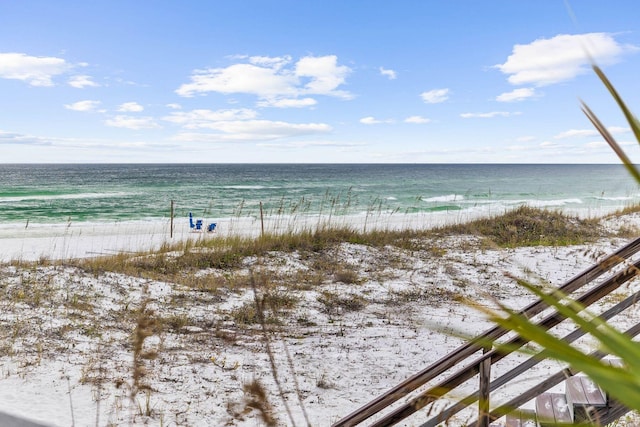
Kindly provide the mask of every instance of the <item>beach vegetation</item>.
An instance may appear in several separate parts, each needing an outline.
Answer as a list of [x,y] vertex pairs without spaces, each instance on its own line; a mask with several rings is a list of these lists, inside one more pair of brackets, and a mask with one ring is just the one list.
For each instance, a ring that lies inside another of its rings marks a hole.
[[[577,372],[583,372],[611,396],[632,410],[640,411],[640,344],[631,337],[595,315],[573,299],[556,291],[549,294],[523,280],[517,282],[528,291],[574,323],[581,329],[593,337],[599,350],[622,361],[622,366],[606,363],[598,358],[594,358],[583,349],[559,338],[537,325],[529,318],[499,303],[499,309],[491,309],[470,303],[486,314],[491,321],[505,329],[515,332],[525,340],[537,344],[548,357],[564,362]],[[619,158],[634,180],[640,185],[640,169],[632,161],[600,120],[586,104],[582,101],[582,110]],[[640,121],[633,115],[609,80],[598,66],[594,65],[593,69],[620,108],[640,145]],[[489,340],[489,344],[499,349],[510,350],[509,346],[496,341]],[[636,213],[639,209],[635,206],[624,210],[623,213]],[[638,268],[630,264],[629,269]]]
[[346,284],[360,284],[361,280],[357,272],[352,269],[341,269],[337,270],[334,274],[334,281],[339,282]]
[[335,280],[347,283],[357,283],[360,279],[346,266],[331,257],[331,251],[343,243],[357,244],[377,248],[393,247],[404,250],[417,251],[427,251],[433,255],[445,255],[448,249],[434,242],[442,236],[479,236],[486,247],[559,246],[583,244],[595,241],[607,234],[598,218],[584,219],[570,216],[558,211],[521,206],[502,215],[480,219],[468,223],[423,230],[375,230],[363,231],[348,227],[323,227],[279,234],[268,233],[258,237],[215,237],[163,246],[160,250],[146,253],[124,254],[66,261],[96,275],[110,271],[157,280],[168,280],[194,287],[213,290],[230,282],[214,275],[207,279],[197,278],[192,273],[207,270],[224,272],[243,268],[248,259],[262,258],[276,252],[295,253],[300,257],[314,260],[313,270],[321,276],[309,274],[306,283],[319,283],[333,275]]
[[367,304],[366,299],[360,295],[355,293],[346,293],[327,291],[323,291],[317,298],[318,302],[320,302],[322,306],[321,311],[331,316],[341,315],[346,312],[359,311],[363,309]]
[[631,205],[626,206],[623,208],[619,209],[612,213],[608,215],[606,217],[613,218],[628,215],[639,213],[640,213],[640,204],[633,204]]
[[486,240],[500,247],[543,246],[563,246],[588,243],[596,240],[604,234],[599,219],[584,219],[567,215],[558,211],[534,208],[524,205],[497,217],[478,219],[465,224],[460,224],[442,228],[440,232],[448,234],[466,234],[482,236]]

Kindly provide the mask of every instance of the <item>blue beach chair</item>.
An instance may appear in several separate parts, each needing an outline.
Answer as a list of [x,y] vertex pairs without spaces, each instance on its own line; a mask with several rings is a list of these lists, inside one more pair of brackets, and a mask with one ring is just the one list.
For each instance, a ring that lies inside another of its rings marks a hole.
[[214,232],[217,226],[217,223],[210,223],[208,226],[207,231],[210,232]]
[[189,220],[190,228],[194,231],[202,231],[203,229],[203,220],[201,219],[197,219],[194,224],[194,222],[193,217],[191,212],[189,212]]

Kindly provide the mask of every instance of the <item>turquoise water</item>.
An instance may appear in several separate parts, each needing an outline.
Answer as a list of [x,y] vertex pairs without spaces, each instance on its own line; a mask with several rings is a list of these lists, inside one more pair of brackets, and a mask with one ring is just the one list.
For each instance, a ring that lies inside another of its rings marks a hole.
[[169,219],[171,200],[174,204],[176,217],[186,217],[190,211],[196,216],[212,218],[258,217],[260,202],[266,215],[355,215],[373,212],[424,213],[457,212],[482,209],[495,211],[524,203],[534,206],[556,208],[575,213],[594,215],[640,202],[640,190],[621,165],[397,165],[294,164],[92,165],[0,165],[0,226],[21,223],[109,222]]

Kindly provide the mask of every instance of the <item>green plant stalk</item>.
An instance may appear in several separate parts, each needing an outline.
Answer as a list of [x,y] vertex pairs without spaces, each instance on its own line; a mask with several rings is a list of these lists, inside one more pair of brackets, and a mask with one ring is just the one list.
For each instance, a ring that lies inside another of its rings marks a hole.
[[[561,339],[554,336],[547,330],[535,324],[529,319],[503,305],[499,305],[499,310],[480,308],[494,323],[517,334],[524,339],[536,343],[542,347],[546,356],[568,363],[573,368],[583,372],[614,397],[631,409],[640,410],[640,344],[614,328],[605,321],[591,314],[580,304],[564,295],[556,293],[547,294],[525,282],[519,283],[543,300],[551,307],[555,308],[559,314],[572,320],[578,326],[597,339],[605,352],[618,356],[627,364],[626,368],[611,366],[589,356]],[[619,158],[636,182],[640,184],[640,172],[604,125],[585,103],[581,101],[582,110]],[[638,142],[640,143],[640,122],[631,112],[609,80],[599,67],[594,64],[593,69],[619,106],[630,126]],[[490,342],[498,349],[513,350],[512,346],[495,342]]]
[[[578,350],[566,342],[552,335],[546,330],[534,324],[523,316],[504,307],[501,309],[507,312],[507,317],[502,317],[500,312],[489,312],[489,319],[503,328],[516,332],[525,339],[538,344],[545,349],[545,356],[566,362],[574,369],[583,372],[614,397],[630,408],[640,410],[640,376],[634,371],[607,365]],[[494,346],[499,349],[510,350],[507,346],[500,343],[494,342]],[[597,327],[589,325],[587,331],[591,332]],[[640,346],[636,353],[635,357],[640,359]],[[560,305],[557,302],[554,306]]]
[[593,65],[594,72],[595,72],[607,88],[615,100],[625,116],[637,140],[640,145],[640,121],[633,115],[620,96],[617,91],[606,76],[602,71],[597,65]]
[[[583,329],[588,330],[591,335],[598,339],[604,348],[605,352],[613,354],[625,360],[628,360],[627,365],[631,370],[640,369],[638,356],[640,355],[640,345],[630,340],[629,337],[612,327],[605,321],[591,314],[579,303],[569,298],[563,297],[567,304],[562,304],[562,300],[557,298],[558,292],[551,294],[546,294],[528,283],[522,282],[520,284],[544,301],[550,306],[555,308],[560,314],[570,319]],[[589,320],[581,317],[587,315]]]
[[[596,128],[618,156],[624,165],[637,182],[640,183],[640,172],[624,152],[619,145],[596,116],[583,101],[581,102],[583,111]],[[594,64],[592,68],[608,90],[620,108],[628,122],[639,144],[640,144],[640,123],[624,102],[613,85],[600,68]]]

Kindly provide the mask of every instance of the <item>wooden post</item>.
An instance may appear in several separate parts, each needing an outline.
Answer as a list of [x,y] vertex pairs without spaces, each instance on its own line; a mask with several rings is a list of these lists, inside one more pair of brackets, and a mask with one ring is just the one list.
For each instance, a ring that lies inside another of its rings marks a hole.
[[170,238],[174,237],[173,236],[173,227],[174,209],[174,200],[171,200],[170,207]]
[[265,236],[264,235],[264,226],[263,209],[263,205],[261,201],[259,204],[260,208],[260,212],[261,228],[261,237]]
[[[488,357],[480,363],[479,370],[479,392],[478,411],[479,411],[477,427],[488,427],[490,422],[489,412],[490,410],[490,384],[491,362],[491,358]],[[485,349],[485,353],[489,350]]]

